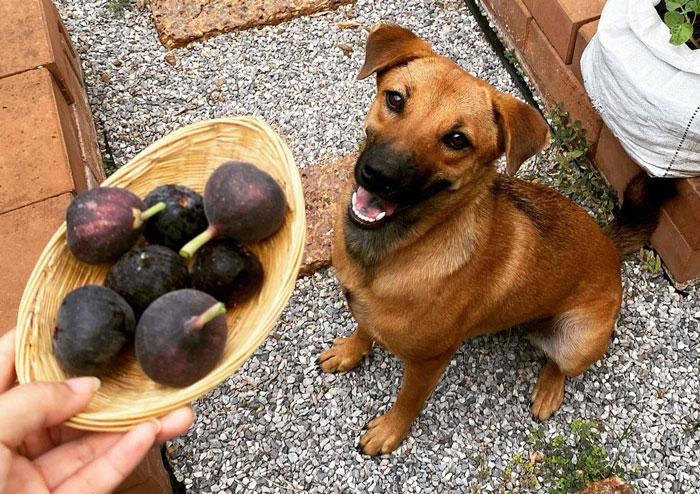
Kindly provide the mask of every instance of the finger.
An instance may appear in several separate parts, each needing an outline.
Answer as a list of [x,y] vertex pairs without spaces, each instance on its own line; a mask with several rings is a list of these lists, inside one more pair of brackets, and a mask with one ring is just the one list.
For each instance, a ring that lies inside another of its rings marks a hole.
[[0,337],[0,392],[7,390],[14,384],[15,378],[14,353],[14,344],[15,330],[13,329]]
[[139,425],[127,433],[99,457],[61,484],[53,493],[58,494],[104,494],[111,493],[133,470],[140,463],[154,443],[160,428],[160,422],[153,420]]
[[175,410],[164,416],[159,418],[161,425],[161,429],[157,437],[157,442],[160,444],[168,440],[183,434],[187,431],[194,421],[194,412],[190,406],[185,406]]
[[26,437],[40,430],[63,422],[86,408],[92,397],[100,384],[99,379],[92,377],[72,378],[63,383],[50,383],[36,382],[20,385],[0,395],[0,408],[3,412],[0,416],[0,442],[10,447],[15,447]]
[[49,490],[53,490],[67,479],[102,455],[122,438],[126,433],[89,433],[73,441],[68,442],[49,451],[34,460],[34,464],[44,478]]
[[6,447],[0,444],[0,493],[5,493],[8,481],[11,462],[12,456],[12,452]]

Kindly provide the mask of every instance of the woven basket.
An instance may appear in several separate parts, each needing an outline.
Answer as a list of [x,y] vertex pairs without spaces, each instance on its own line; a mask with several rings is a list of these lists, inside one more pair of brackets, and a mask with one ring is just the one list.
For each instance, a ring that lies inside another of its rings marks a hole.
[[[218,366],[204,378],[189,387],[179,389],[156,384],[144,374],[132,352],[116,370],[102,379],[102,386],[86,410],[69,420],[68,424],[78,429],[112,431],[125,430],[142,421],[162,415],[203,395],[215,387],[242,365],[268,335],[291,295],[300,265],[305,241],[305,209],[300,178],[289,149],[270,127],[256,118],[242,117],[214,120],[190,125],[174,132],[151,145],[104,182],[105,186],[124,187],[143,197],[156,186],[170,183],[186,185],[201,193],[211,172],[226,160],[249,161],[272,175],[284,189],[289,207],[285,222],[273,236],[250,247],[258,256],[265,270],[264,285],[256,298],[227,312],[229,332],[224,354]],[[67,292],[87,284],[102,284],[110,265],[89,266],[74,259],[67,248],[65,222],[53,236],[36,265],[25,289],[19,309],[16,339],[16,369],[19,382],[64,380],[67,376],[52,355],[52,337],[58,307]]]

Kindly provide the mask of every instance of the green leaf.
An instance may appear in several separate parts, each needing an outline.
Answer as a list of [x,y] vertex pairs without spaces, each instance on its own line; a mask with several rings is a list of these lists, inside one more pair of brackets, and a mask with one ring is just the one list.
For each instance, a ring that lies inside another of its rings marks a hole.
[[684,24],[677,25],[671,28],[671,36],[670,43],[676,45],[681,45],[687,42],[691,37],[693,33],[693,26],[688,23],[682,23]]
[[668,27],[673,29],[676,26],[685,22],[685,18],[681,13],[673,11],[668,11],[664,16],[664,22]]
[[566,156],[569,158],[573,159],[577,159],[583,156],[584,152],[585,151],[580,150],[576,150],[571,152]]
[[666,0],[666,6],[670,12],[671,11],[681,8],[681,6],[686,2],[679,0]]

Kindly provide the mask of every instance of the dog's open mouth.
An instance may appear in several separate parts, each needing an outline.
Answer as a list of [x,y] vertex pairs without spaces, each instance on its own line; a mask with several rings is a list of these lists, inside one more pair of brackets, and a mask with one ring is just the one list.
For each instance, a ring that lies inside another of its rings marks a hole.
[[364,226],[377,226],[391,217],[396,211],[398,204],[383,199],[373,194],[361,186],[359,186],[352,196],[351,205],[349,209],[351,218],[356,222]]

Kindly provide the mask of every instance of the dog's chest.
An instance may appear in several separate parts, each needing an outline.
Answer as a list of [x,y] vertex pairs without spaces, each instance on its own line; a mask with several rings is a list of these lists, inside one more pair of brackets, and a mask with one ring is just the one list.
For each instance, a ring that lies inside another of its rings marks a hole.
[[[344,285],[349,306],[360,327],[372,336],[377,343],[400,357],[424,356],[427,351],[441,352],[444,347],[451,346],[459,336],[455,331],[456,323],[459,317],[459,308],[449,301],[449,297],[437,297],[428,301],[425,297],[425,283],[410,282],[402,278],[379,278],[363,282],[354,281]],[[439,283],[434,281],[436,287],[428,292],[440,293]]]

